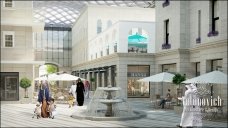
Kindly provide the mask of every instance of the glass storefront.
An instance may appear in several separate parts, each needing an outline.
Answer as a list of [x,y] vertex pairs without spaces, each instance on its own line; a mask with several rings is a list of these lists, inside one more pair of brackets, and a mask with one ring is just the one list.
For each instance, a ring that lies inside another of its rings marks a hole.
[[15,101],[19,100],[19,73],[17,72],[0,72],[1,78],[1,101]]
[[147,98],[151,95],[150,94],[149,82],[138,82],[137,80],[141,79],[142,78],[148,77],[150,74],[150,66],[146,65],[146,66],[137,65],[139,66],[134,65],[133,67],[133,65],[129,65],[128,68],[127,74],[128,80],[127,90],[128,94],[128,98],[136,97]]
[[44,60],[48,62],[55,62],[59,64],[67,67],[71,66],[72,57],[72,50],[71,48],[72,44],[72,40],[71,36],[72,32],[71,33],[71,28],[55,27],[45,27],[45,31],[41,33],[34,33],[35,47],[35,56],[36,60]]
[[169,72],[175,74],[176,72],[176,64],[163,64],[162,67],[162,72]]

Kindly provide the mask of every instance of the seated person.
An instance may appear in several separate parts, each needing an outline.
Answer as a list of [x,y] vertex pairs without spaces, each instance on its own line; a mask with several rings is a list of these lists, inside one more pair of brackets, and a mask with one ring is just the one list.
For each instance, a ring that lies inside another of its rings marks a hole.
[[164,109],[165,102],[170,101],[171,101],[170,89],[168,89],[168,92],[165,98],[166,99],[162,99],[160,105],[159,106],[163,105],[162,106],[162,109]]

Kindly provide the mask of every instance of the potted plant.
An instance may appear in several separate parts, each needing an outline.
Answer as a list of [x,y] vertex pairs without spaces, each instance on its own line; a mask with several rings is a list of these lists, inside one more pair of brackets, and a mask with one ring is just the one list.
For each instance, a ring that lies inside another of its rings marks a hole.
[[20,87],[21,87],[25,89],[25,94],[24,98],[29,98],[28,95],[27,88],[31,86],[31,80],[29,80],[29,79],[25,77],[21,79],[20,82]]
[[[180,86],[181,82],[185,81],[186,79],[185,73],[184,75],[179,74],[181,73],[176,73],[178,74],[174,74],[176,75],[174,76],[172,82],[174,83],[172,84],[178,85],[177,92],[177,97],[180,96],[181,96],[181,91]],[[177,99],[177,105],[180,105],[178,101]]]

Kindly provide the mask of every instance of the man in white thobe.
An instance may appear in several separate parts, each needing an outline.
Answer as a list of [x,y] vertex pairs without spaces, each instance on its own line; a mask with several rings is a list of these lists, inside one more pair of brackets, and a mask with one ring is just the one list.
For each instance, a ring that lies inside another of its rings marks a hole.
[[192,102],[191,104],[193,93],[192,95],[193,91],[190,85],[187,85],[185,86],[187,90],[186,89],[184,97],[180,98],[177,99],[184,101],[183,102],[183,111],[182,113],[180,125],[176,125],[179,127],[192,127],[193,125],[193,118],[194,120],[193,112],[191,111],[193,107]]
[[193,117],[194,117],[193,121],[193,125],[192,126],[202,127],[202,118],[201,109],[198,103],[197,102],[199,98],[198,91],[197,92],[197,87],[193,84],[190,85],[190,86],[192,89],[193,93],[191,94],[193,94],[192,98],[195,99],[196,99],[193,107]]
[[73,84],[72,84],[70,89],[69,92],[70,93],[72,93],[74,98],[74,105],[76,101],[77,96],[76,98],[76,83],[74,81]]

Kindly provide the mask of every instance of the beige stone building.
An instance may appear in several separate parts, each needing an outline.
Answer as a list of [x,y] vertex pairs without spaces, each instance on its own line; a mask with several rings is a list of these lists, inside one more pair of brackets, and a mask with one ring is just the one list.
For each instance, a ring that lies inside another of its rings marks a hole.
[[[173,96],[176,92],[176,87],[172,84],[164,84],[162,89],[159,84],[150,83],[149,96],[144,97],[142,91],[145,88],[141,88],[139,84],[136,80],[143,77],[143,73],[150,75],[166,71],[168,72],[185,74],[188,79],[214,70],[219,70],[227,74],[227,14],[226,10],[227,8],[227,2],[223,1],[165,1],[156,1],[156,10],[155,17],[156,21],[155,36],[155,51],[151,53],[139,53],[117,52],[106,56],[98,57],[95,59],[90,59],[90,56],[85,56],[85,59],[76,63],[73,62],[72,69],[75,74],[90,80],[91,77],[96,79],[95,86],[105,86],[110,83],[114,86],[120,86],[124,91],[126,97],[132,97],[131,93],[138,93],[135,97],[154,98],[156,94],[166,93],[169,87]],[[214,91],[213,96],[221,96],[224,102],[224,106],[227,106],[227,85],[214,85]],[[83,42],[84,45],[90,44],[85,42],[87,42],[89,34],[88,35]],[[82,53],[78,50],[72,50],[73,54]],[[143,70],[143,67],[137,67],[140,66],[149,66],[148,70]],[[107,34],[111,28],[101,33],[103,35]],[[131,71],[131,66],[136,66],[132,69],[137,69],[137,71]],[[88,26],[88,30],[97,28]],[[133,82],[135,84],[133,88],[129,87]],[[131,75],[136,76],[131,82]],[[206,86],[209,91],[211,86]],[[87,19],[84,19],[85,23],[87,23]],[[95,25],[96,21],[89,21],[94,23]],[[138,76],[133,73],[137,72]],[[100,15],[96,17],[102,18]],[[89,47],[85,45],[85,49]],[[75,25],[77,27],[77,21]],[[101,35],[97,35],[97,38]],[[73,44],[75,42],[73,38]]]
[[44,27],[44,23],[33,23],[32,1],[2,1],[1,8],[1,100],[12,101],[18,101],[24,99],[24,89],[19,86],[19,82],[21,78],[26,77],[32,81],[32,86],[28,89],[30,100],[33,96],[33,80],[37,75],[38,71],[36,70],[38,66],[44,64],[44,61],[36,61],[35,58],[34,49],[33,32],[42,32]]

